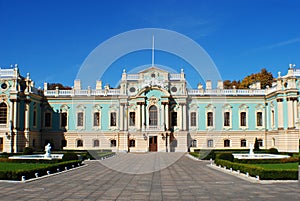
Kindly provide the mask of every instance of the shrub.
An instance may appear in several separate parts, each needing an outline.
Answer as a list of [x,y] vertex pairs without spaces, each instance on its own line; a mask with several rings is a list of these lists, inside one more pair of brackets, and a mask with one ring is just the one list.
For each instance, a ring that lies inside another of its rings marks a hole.
[[71,153],[65,153],[62,158],[63,161],[78,160],[78,155],[75,153],[69,152]]
[[270,148],[268,151],[268,153],[273,154],[278,154],[279,153],[277,149],[275,148]]
[[217,155],[216,153],[216,158],[219,159],[230,161],[232,162],[234,159],[234,158],[232,154],[233,153],[218,153]]
[[30,147],[25,147],[23,153],[25,155],[32,155],[33,153],[33,149]]

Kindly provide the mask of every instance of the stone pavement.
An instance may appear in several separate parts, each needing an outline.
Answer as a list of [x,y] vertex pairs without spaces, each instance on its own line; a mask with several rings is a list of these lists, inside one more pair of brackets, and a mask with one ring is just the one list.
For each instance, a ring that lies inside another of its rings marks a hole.
[[[87,161],[87,166],[71,171],[25,183],[0,183],[0,201],[13,200],[68,200],[72,201],[79,200],[185,200],[189,201],[196,200],[293,200],[300,200],[300,186],[299,182],[290,183],[258,184],[249,182],[213,169],[206,166],[209,162],[199,161],[195,161],[185,156],[181,156],[172,164],[164,169],[143,174],[133,174],[121,172],[108,168],[107,163],[96,161]],[[130,153],[121,155],[112,159],[105,159],[119,161],[123,166],[128,161],[137,166],[142,166],[146,163],[151,165],[151,160],[145,161],[139,159],[140,155]],[[157,158],[166,157],[166,153],[154,153],[150,158],[154,156]],[[148,157],[148,153],[143,156]],[[175,157],[170,154],[170,158]]]

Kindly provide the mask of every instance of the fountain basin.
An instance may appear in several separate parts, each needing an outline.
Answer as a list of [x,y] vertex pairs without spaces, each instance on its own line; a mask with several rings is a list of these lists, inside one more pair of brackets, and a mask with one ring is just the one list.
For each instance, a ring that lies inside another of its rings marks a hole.
[[233,158],[242,159],[281,159],[287,158],[291,157],[286,155],[270,154],[231,154],[235,157]]
[[28,159],[39,160],[47,160],[58,159],[62,159],[63,155],[64,154],[51,154],[51,157],[46,157],[45,154],[37,154],[33,155],[28,155],[12,156],[8,158],[11,159],[24,159],[24,160]]

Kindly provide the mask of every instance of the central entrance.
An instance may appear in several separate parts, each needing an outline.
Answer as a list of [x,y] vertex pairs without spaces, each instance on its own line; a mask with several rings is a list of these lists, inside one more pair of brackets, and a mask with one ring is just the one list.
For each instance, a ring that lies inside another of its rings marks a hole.
[[152,152],[156,152],[157,150],[157,136],[149,136],[149,151]]

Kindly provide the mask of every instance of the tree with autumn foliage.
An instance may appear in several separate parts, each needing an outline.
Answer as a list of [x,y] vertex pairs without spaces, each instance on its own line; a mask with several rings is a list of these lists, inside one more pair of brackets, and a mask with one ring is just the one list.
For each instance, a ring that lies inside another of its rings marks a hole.
[[274,80],[272,73],[267,71],[264,67],[259,73],[252,74],[247,76],[241,81],[235,81],[235,80],[231,82],[230,80],[226,80],[222,83],[224,83],[224,88],[227,89],[232,89],[233,87],[234,86],[239,89],[248,89],[250,85],[251,85],[257,82],[260,82],[262,90],[266,88],[266,86],[272,86],[273,78]]
[[72,88],[68,86],[64,86],[63,84],[59,83],[49,83],[48,86],[48,90],[55,90],[57,86],[60,90],[68,90],[72,89]]

